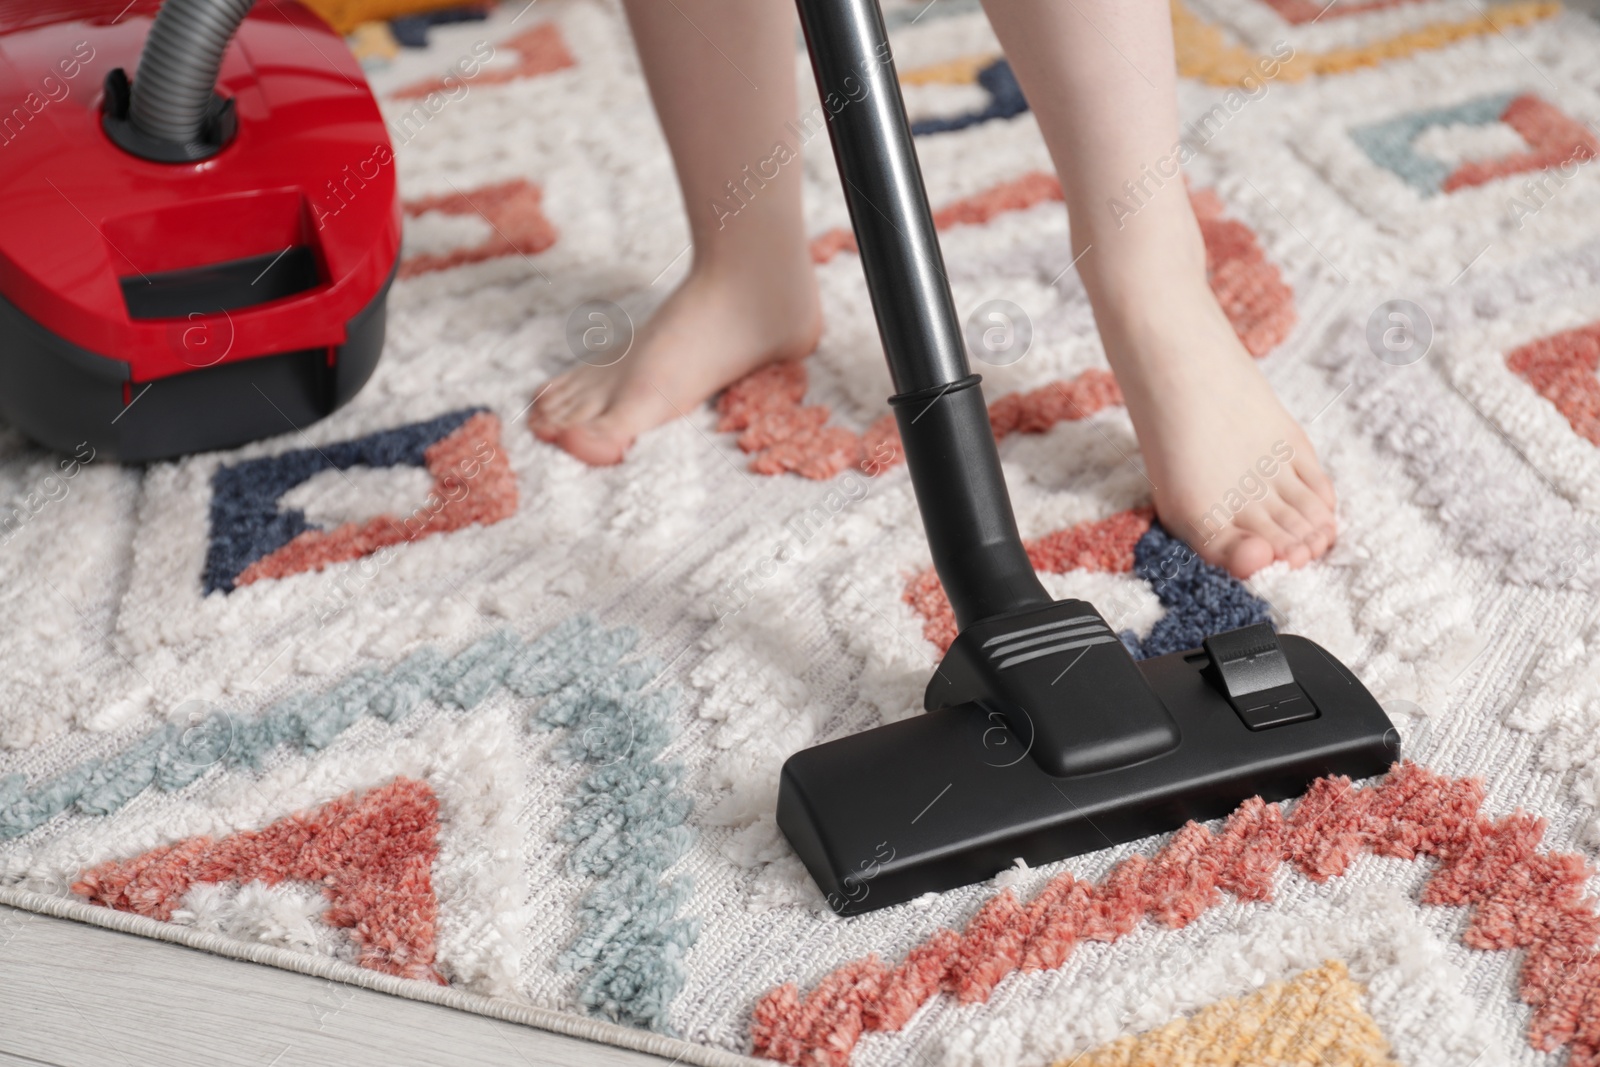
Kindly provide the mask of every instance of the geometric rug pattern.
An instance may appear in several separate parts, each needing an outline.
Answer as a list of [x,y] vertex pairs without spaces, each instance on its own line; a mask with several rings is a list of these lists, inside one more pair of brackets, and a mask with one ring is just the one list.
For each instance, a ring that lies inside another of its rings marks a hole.
[[1087,1067],[1201,1067],[1248,1067],[1281,1063],[1326,1064],[1332,1067],[1390,1067],[1395,1064],[1377,1027],[1361,1006],[1363,992],[1336,960],[1316,970],[1304,972],[1285,982],[1273,982],[1247,997],[1216,1002],[1190,1018],[1175,1020],[1158,1030],[1136,1036],[1130,1035],[1067,1062]]
[[[328,419],[241,448],[139,467],[47,453],[0,429],[0,901],[698,1063],[911,1064],[1584,1064],[1600,1062],[1600,921],[1592,888],[1600,831],[1600,166],[1600,23],[1550,2],[1191,0],[1172,4],[1186,162],[1182,176],[1136,175],[1114,211],[1138,210],[1140,183],[1184,180],[1202,225],[1211,284],[1241,339],[1313,441],[1340,494],[1340,540],[1323,560],[1238,581],[1203,565],[1151,516],[1149,482],[1073,263],[1061,193],[1034,119],[975,0],[884,5],[957,311],[1010,300],[1031,319],[1033,344],[1020,361],[977,367],[1029,559],[1053,596],[1092,599],[1134,655],[1157,655],[1252,621],[1316,639],[1360,675],[1398,726],[1405,762],[1370,782],[1325,781],[1297,801],[1245,804],[1233,816],[844,920],[834,915],[775,825],[778,771],[795,750],[914,715],[955,623],[931,565],[887,397],[892,392],[806,61],[752,79],[798,78],[803,112],[778,134],[798,158],[827,328],[813,356],[760,371],[642,440],[621,465],[590,469],[530,434],[525,413],[542,381],[574,363],[567,322],[580,305],[605,299],[640,325],[686,273],[688,236],[667,156],[619,8],[603,0],[489,6],[485,18],[358,33],[395,148],[406,231],[383,357],[363,393]],[[1396,299],[1422,309],[1431,343],[1403,366],[1369,342],[1369,323]]]

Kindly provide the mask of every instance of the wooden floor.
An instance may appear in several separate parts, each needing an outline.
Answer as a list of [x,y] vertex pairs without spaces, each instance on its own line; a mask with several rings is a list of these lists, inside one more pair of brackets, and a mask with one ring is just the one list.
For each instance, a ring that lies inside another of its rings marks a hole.
[[0,906],[0,1066],[99,1067],[216,1067],[223,1064],[244,1067],[393,1067],[398,1064],[461,1067],[665,1067],[667,1060],[250,963]]

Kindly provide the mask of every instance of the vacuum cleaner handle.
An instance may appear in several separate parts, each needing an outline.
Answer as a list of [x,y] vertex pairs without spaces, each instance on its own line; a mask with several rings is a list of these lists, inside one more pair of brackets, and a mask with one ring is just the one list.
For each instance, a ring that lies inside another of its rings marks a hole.
[[796,0],[896,395],[891,398],[934,563],[961,629],[984,618],[1051,602],[1022,547],[977,375],[970,371],[880,9],[876,0]]

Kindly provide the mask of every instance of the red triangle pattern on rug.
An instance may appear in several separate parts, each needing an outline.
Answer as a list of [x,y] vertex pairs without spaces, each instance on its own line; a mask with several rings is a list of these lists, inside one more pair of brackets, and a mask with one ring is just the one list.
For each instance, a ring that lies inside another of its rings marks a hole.
[[217,841],[203,835],[157,848],[132,859],[109,862],[83,872],[71,890],[94,903],[168,922],[193,884],[259,881],[270,886],[286,881],[319,882],[329,903],[323,918],[333,927],[349,929],[362,967],[394,975],[445,984],[434,968],[437,902],[431,883],[432,865],[437,853],[438,801],[426,783],[401,777],[359,796],[354,792],[307,812],[292,814],[261,830],[243,831]]

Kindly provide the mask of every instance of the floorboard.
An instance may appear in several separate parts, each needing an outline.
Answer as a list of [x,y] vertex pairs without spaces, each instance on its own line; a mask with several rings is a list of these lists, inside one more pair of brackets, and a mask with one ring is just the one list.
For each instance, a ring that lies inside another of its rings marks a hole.
[[216,1067],[220,1064],[244,1067],[391,1067],[398,1063],[441,1067],[665,1067],[667,1060],[436,1006],[67,921],[0,907],[0,1067]]

